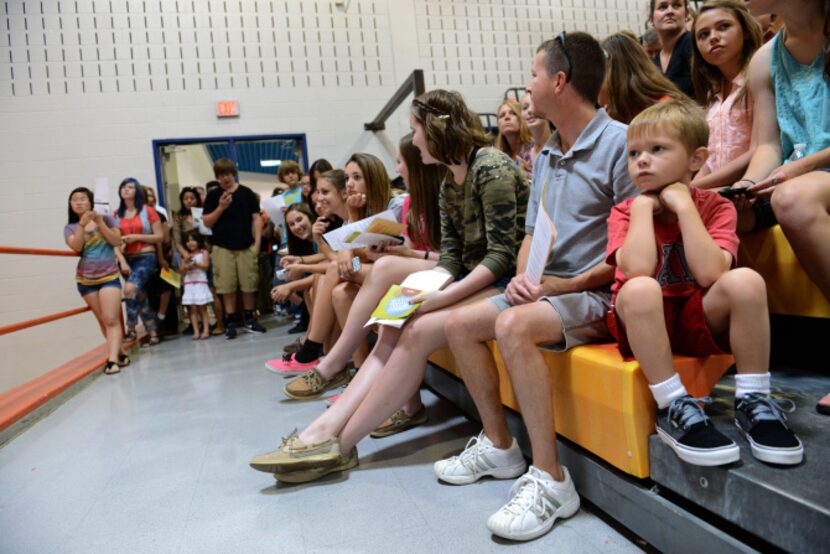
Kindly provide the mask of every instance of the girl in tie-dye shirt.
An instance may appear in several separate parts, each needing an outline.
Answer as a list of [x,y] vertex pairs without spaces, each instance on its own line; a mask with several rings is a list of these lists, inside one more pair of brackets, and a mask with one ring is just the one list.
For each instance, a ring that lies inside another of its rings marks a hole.
[[109,355],[104,373],[113,374],[120,372],[120,366],[128,364],[129,359],[121,350],[122,332],[119,317],[120,313],[121,295],[118,261],[115,249],[120,246],[121,236],[118,225],[112,217],[102,215],[93,210],[94,200],[93,194],[88,188],[80,187],[70,193],[68,204],[68,223],[64,229],[64,237],[67,245],[81,255],[76,272],[77,288],[82,297],[95,315],[107,340]]

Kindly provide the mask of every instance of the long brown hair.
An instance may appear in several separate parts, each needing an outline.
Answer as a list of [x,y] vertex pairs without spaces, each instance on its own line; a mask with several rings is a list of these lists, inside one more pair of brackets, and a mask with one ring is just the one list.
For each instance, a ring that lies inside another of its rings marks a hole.
[[[297,256],[306,256],[314,254],[314,248],[313,241],[309,239],[303,239],[293,234],[286,223],[288,253],[292,255]],[[289,205],[285,213],[286,222],[290,213],[294,212],[298,212],[306,216],[311,224],[315,223],[316,217],[306,203],[300,202]]]
[[648,57],[638,42],[625,33],[615,33],[606,38],[601,45],[607,56],[605,82],[608,99],[607,112],[612,118],[627,124],[640,112],[666,96],[673,99],[680,99],[684,97],[683,93],[667,78],[660,71]]
[[517,152],[511,151],[511,146],[506,136],[499,130],[496,140],[495,145],[513,159],[521,154],[532,142],[532,136],[522,116],[520,103],[510,99],[502,101],[497,110],[497,118],[502,109],[505,105],[509,107],[519,121],[519,147]]
[[460,164],[464,163],[472,150],[478,147],[491,146],[492,140],[485,131],[477,114],[468,108],[462,95],[455,91],[438,89],[426,92],[415,99],[412,104],[411,112],[415,119],[424,127],[428,151],[433,158],[444,165]]
[[382,161],[374,155],[366,153],[355,153],[348,160],[346,164],[355,163],[360,169],[367,188],[366,196],[367,200],[361,217],[367,217],[381,212],[387,209],[391,193],[389,176]]
[[421,159],[420,152],[412,143],[412,134],[407,134],[399,141],[399,149],[409,175],[410,206],[406,222],[409,236],[415,243],[428,243],[432,250],[439,251],[441,245],[440,216],[438,202],[439,189],[447,170],[438,164],[424,165]]
[[[714,100],[715,95],[729,88],[730,84],[725,79],[719,68],[707,62],[703,57],[697,45],[697,25],[699,17],[706,12],[719,9],[729,12],[738,22],[742,29],[743,37],[743,44],[740,63],[740,73],[745,72],[753,55],[763,43],[763,38],[760,26],[755,19],[748,12],[743,3],[735,0],[709,0],[700,9],[699,13],[695,17],[692,29],[692,66],[691,73],[696,99],[702,106],[709,106]],[[748,87],[743,86],[739,92],[733,105],[743,103],[744,107],[748,107]]]

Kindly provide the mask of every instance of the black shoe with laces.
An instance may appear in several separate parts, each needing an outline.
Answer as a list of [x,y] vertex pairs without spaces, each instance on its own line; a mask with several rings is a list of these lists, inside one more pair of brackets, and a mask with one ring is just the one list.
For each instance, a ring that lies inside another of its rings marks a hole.
[[232,340],[237,338],[236,324],[232,322],[228,322],[226,326],[225,335],[226,340]]
[[257,321],[253,319],[249,319],[244,324],[245,328],[251,332],[257,333],[261,334],[266,333],[266,329]]
[[657,411],[656,430],[662,441],[672,448],[679,458],[688,463],[701,466],[716,466],[732,463],[740,459],[740,451],[737,444],[717,430],[700,405],[707,405],[712,402],[711,398],[695,398],[687,395],[673,401],[665,408]]
[[786,423],[785,413],[795,412],[795,404],[789,399],[773,399],[770,395],[762,393],[750,393],[735,401],[735,420],[736,424],[750,445],[753,456],[763,462],[785,465],[793,465],[802,462],[804,451],[802,443]]
[[300,321],[287,331],[288,334],[292,334],[303,333],[307,331],[307,325],[304,321]]

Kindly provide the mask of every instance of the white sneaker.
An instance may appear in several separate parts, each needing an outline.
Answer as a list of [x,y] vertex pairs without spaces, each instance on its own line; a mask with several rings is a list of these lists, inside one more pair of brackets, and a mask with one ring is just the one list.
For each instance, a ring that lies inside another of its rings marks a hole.
[[478,436],[470,439],[460,455],[434,462],[434,471],[437,477],[442,481],[452,484],[460,485],[473,483],[483,476],[491,476],[498,479],[511,479],[517,477],[525,472],[527,465],[514,437],[510,448],[506,449],[496,448],[483,431]]
[[516,481],[510,492],[510,500],[498,511],[488,518],[487,527],[493,534],[510,540],[523,541],[534,539],[548,532],[557,518],[566,518],[575,514],[579,509],[580,501],[567,469],[563,467],[565,478],[564,482],[557,482],[546,472],[531,465],[528,472]]

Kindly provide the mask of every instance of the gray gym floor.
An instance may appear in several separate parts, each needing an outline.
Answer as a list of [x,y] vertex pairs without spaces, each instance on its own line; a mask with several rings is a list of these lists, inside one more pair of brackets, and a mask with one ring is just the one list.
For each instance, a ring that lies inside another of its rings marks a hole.
[[94,552],[277,552],[281,553],[346,552],[411,553],[517,551],[585,553],[641,551],[634,544],[585,508],[571,519],[558,522],[551,533],[531,543],[515,544],[495,539],[485,528],[485,519],[503,504],[512,482],[487,480],[464,488],[438,484],[430,466],[436,459],[459,452],[480,426],[464,418],[451,404],[423,390],[431,421],[423,427],[381,440],[366,439],[359,444],[360,464],[355,470],[304,485],[285,486],[246,465],[251,455],[271,449],[295,427],[307,424],[326,407],[323,401],[287,402],[281,392],[285,380],[266,371],[263,364],[295,336],[285,334],[289,326],[268,321],[266,335],[241,334],[234,342],[220,337],[194,342],[188,337],[175,338],[133,356],[133,363],[118,376],[98,378],[55,411],[0,449],[0,551],[5,553]]

